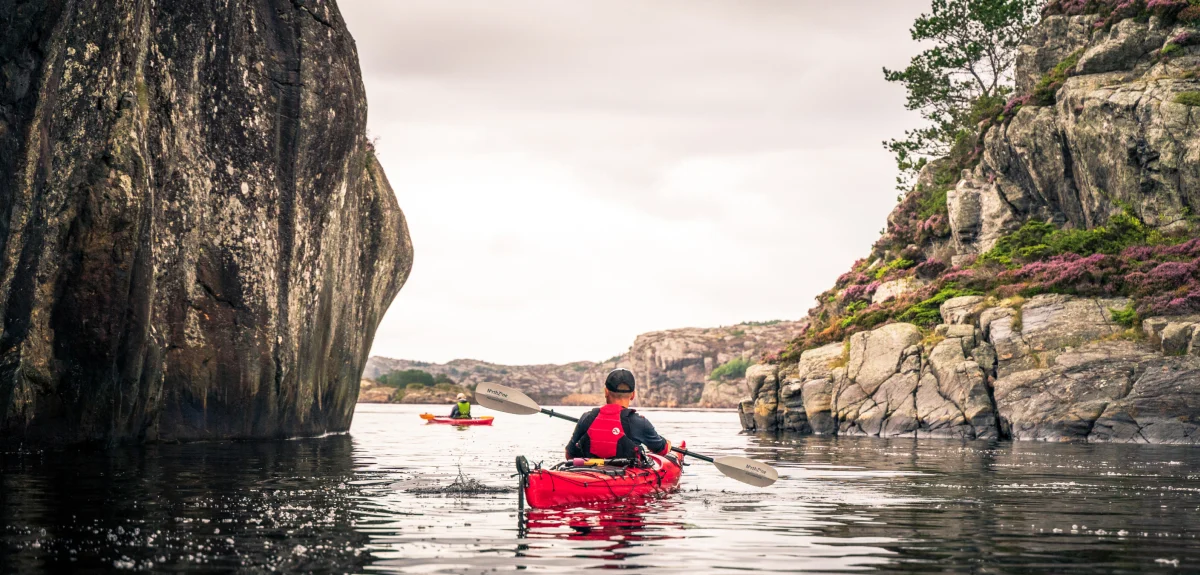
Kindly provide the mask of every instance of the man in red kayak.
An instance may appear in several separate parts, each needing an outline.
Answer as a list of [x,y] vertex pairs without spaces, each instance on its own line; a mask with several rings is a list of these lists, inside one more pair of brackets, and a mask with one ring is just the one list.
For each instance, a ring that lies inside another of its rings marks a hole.
[[591,410],[581,417],[567,446],[566,452],[567,460],[577,457],[606,459],[617,458],[632,460],[636,458],[635,451],[639,445],[644,445],[653,453],[664,455],[670,453],[671,443],[659,435],[651,423],[628,406],[635,397],[635,378],[628,369],[619,368],[609,373],[605,383],[605,406]]

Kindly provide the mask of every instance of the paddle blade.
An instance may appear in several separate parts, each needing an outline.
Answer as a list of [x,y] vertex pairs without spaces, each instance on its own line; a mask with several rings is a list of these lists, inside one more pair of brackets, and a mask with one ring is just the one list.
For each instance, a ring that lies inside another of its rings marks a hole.
[[421,414],[420,415],[421,419],[427,420],[431,420],[435,418],[435,416],[431,414],[425,413]]
[[497,384],[488,383],[480,385],[475,391],[475,396],[478,403],[487,408],[507,413],[520,415],[540,413],[541,409],[539,405],[520,391]]
[[724,475],[739,481],[758,487],[768,487],[778,480],[778,473],[774,468],[761,462],[743,457],[731,456],[715,458],[713,463]]

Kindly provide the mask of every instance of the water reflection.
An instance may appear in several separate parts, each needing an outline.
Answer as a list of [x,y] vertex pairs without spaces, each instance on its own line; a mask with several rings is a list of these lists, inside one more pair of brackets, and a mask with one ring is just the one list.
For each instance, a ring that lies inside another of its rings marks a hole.
[[524,556],[538,557],[537,549],[553,547],[543,544],[538,540],[562,540],[574,542],[598,542],[597,546],[588,546],[587,551],[576,556],[613,562],[621,562],[646,554],[637,550],[643,542],[660,541],[681,538],[670,534],[684,528],[681,523],[660,517],[672,518],[675,505],[669,500],[655,498],[645,499],[640,498],[617,503],[596,504],[585,508],[555,509],[529,509],[518,514],[518,536],[523,539],[521,551]]
[[361,491],[351,483],[355,478],[352,439],[346,435],[318,439],[276,442],[163,445],[105,451],[52,451],[4,454],[0,459],[0,524],[4,525],[0,562],[2,573],[123,568],[178,570],[197,568],[312,570],[352,568],[368,560],[362,552],[368,537],[354,529],[351,510]]
[[744,455],[776,464],[783,478],[768,490],[741,485],[698,462],[686,469],[679,492],[667,497],[586,509],[536,510],[519,515],[513,491],[475,495],[438,490],[465,478],[493,488],[515,488],[513,460],[518,454],[553,464],[571,427],[546,418],[499,417],[492,428],[426,425],[418,416],[423,406],[361,406],[351,435],[283,442],[164,445],[102,452],[58,451],[0,454],[0,573],[42,573],[113,570],[247,572],[414,572],[470,573],[513,570],[572,573],[591,568],[634,568],[662,573],[759,572],[889,572],[1120,573],[1200,570],[1200,449],[1175,446],[1080,445],[845,438],[778,438],[738,435],[736,413],[696,411],[649,411],[659,430],[709,456]]

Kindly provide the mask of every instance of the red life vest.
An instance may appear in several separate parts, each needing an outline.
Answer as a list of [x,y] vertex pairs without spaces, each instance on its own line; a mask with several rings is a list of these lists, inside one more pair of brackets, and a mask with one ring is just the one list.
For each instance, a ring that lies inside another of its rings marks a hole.
[[599,458],[612,458],[618,455],[618,446],[621,439],[625,438],[625,434],[621,419],[621,414],[624,408],[617,404],[609,404],[600,408],[599,413],[592,423],[587,432],[589,441],[587,446],[592,455]]

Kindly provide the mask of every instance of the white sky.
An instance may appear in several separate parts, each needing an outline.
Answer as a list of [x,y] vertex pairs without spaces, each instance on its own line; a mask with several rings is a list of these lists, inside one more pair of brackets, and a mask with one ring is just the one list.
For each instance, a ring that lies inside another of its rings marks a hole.
[[512,364],[602,360],[625,351],[638,333],[679,327],[728,325],[748,320],[798,319],[855,259],[866,255],[895,201],[893,162],[880,142],[914,125],[917,117],[903,110],[903,90],[882,81],[881,66],[902,67],[917,49],[907,34],[912,20],[929,6],[929,0],[653,0],[342,0],[339,6],[357,43],[369,100],[369,130],[409,224],[415,250],[414,269],[377,332],[373,355],[441,362],[463,357]]

